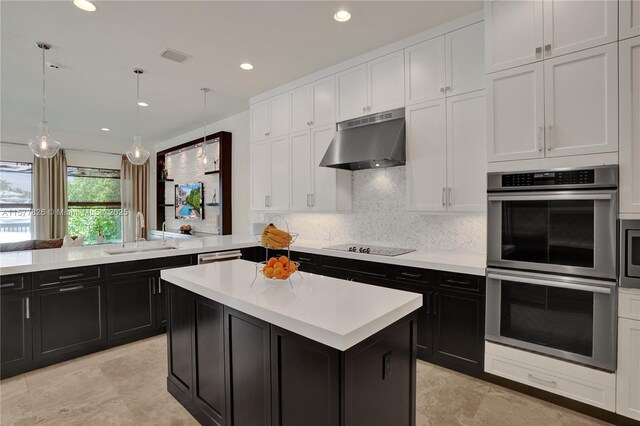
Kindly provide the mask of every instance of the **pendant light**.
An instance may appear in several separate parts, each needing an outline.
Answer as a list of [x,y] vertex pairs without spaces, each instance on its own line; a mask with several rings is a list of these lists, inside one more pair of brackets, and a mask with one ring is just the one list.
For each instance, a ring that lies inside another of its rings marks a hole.
[[137,82],[137,103],[136,110],[137,114],[136,121],[136,134],[134,137],[134,144],[126,154],[130,162],[135,165],[143,165],[148,160],[150,153],[142,146],[141,139],[139,132],[139,125],[140,117],[139,119],[140,99],[140,75],[143,74],[143,70],[137,68],[132,71],[136,74]]
[[40,42],[36,42],[37,46],[42,50],[42,120],[39,125],[40,132],[36,138],[29,140],[28,145],[34,155],[40,158],[52,158],[57,153],[62,144],[49,136],[45,112],[46,108],[45,95],[45,51],[50,49],[50,45]]
[[211,163],[211,159],[208,155],[207,150],[207,145],[206,141],[207,135],[206,125],[207,121],[207,114],[206,116],[207,106],[206,100],[207,98],[207,93],[211,90],[207,88],[200,88],[203,93],[203,147],[201,153],[199,157],[205,167],[206,167]]

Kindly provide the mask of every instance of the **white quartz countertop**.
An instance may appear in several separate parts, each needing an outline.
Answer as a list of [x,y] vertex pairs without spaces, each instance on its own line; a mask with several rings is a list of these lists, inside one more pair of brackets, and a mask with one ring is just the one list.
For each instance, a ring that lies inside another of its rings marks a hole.
[[[209,252],[231,250],[256,246],[258,241],[252,235],[197,237],[186,239],[169,239],[167,244],[175,247],[176,249],[112,255],[105,252],[107,250],[120,249],[118,244],[103,245],[0,253],[0,275],[12,274],[99,264],[104,264]],[[291,250],[308,253],[406,266],[484,276],[485,272],[486,258],[485,254],[479,254],[451,251],[418,251],[394,257],[329,250],[324,248],[336,242],[298,239],[292,246]],[[162,247],[160,241],[141,243],[141,248]],[[128,243],[126,248],[130,248],[134,245]]]
[[420,294],[357,283],[308,273],[294,274],[291,278],[293,289],[288,281],[274,282],[265,280],[259,275],[253,286],[251,285],[256,275],[256,264],[242,260],[230,261],[164,270],[160,273],[162,279],[207,298],[336,349],[344,351],[397,321],[422,306],[422,298]]

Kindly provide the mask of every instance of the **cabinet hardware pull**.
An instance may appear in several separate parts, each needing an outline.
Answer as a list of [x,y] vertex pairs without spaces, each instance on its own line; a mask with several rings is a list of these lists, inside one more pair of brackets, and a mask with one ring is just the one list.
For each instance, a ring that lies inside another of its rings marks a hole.
[[433,307],[433,315],[436,316],[437,316],[437,308],[439,300],[439,294],[437,293],[434,294]]
[[535,48],[535,53],[538,54],[542,52],[542,47],[540,46]]
[[431,311],[431,297],[432,293],[427,293],[426,298],[426,311],[427,315],[429,315]]
[[13,287],[15,286],[15,282],[11,282],[9,283],[5,283],[0,285],[0,288],[6,288]]
[[312,192],[312,194],[310,194],[311,203],[311,207],[315,207],[315,196]]
[[548,380],[534,376],[533,374],[528,374],[528,378],[531,380],[542,382],[551,386],[557,386],[557,382],[552,380]]
[[445,198],[445,192],[446,190],[443,186],[442,191],[442,206],[445,206],[446,205]]
[[307,194],[307,207],[310,207],[310,202],[309,200],[310,194]]
[[155,278],[151,277],[149,279],[149,283],[152,289],[152,294],[155,295],[156,293],[155,282]]
[[547,128],[547,134],[548,132],[547,141],[547,151],[551,151],[552,149],[552,137],[553,127],[552,125],[548,125]]
[[162,292],[160,279],[158,282],[158,294],[161,294]]
[[298,257],[298,260],[301,261],[308,262],[312,260],[310,258],[302,257]]
[[443,87],[441,87],[440,90],[441,93],[445,93],[445,88]]
[[62,288],[59,289],[59,292],[64,292],[77,290],[85,288],[84,287],[84,285],[77,285],[77,286]]
[[448,189],[448,205],[451,206],[452,206],[453,199],[452,194],[452,189],[450,186]]
[[30,319],[30,299],[31,298],[27,297],[25,299],[25,317],[26,319]]
[[548,44],[544,46],[544,50],[546,51],[550,51],[551,49],[551,44]]
[[405,277],[412,278],[416,279],[421,277],[423,275],[421,274],[417,274],[405,272],[402,272],[400,275]]
[[59,276],[60,281],[61,280],[65,280],[70,279],[80,278],[84,276],[84,273],[79,273],[77,274],[67,275],[63,275]]
[[450,86],[446,86],[445,89],[445,91],[451,91],[452,89],[452,87]]
[[466,285],[470,284],[470,281],[458,281],[460,280],[447,279],[446,282],[448,283],[455,284]]
[[544,130],[544,126],[539,126],[537,130],[537,138],[538,152],[542,152],[544,143],[543,144]]

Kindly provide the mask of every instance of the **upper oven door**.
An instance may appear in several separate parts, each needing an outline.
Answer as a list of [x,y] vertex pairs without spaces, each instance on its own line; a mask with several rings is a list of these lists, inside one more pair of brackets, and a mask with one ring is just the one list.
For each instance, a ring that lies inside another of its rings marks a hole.
[[612,279],[616,279],[616,238],[617,190],[594,190],[592,191],[546,191],[507,193],[488,193],[488,265],[554,273],[568,274]]

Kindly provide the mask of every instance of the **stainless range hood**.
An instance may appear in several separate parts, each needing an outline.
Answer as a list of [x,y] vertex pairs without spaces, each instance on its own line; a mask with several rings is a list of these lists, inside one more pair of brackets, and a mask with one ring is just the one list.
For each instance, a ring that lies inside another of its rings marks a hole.
[[406,161],[404,108],[370,115],[338,123],[336,134],[319,165],[323,167],[329,167],[350,170],[356,170],[404,165]]

